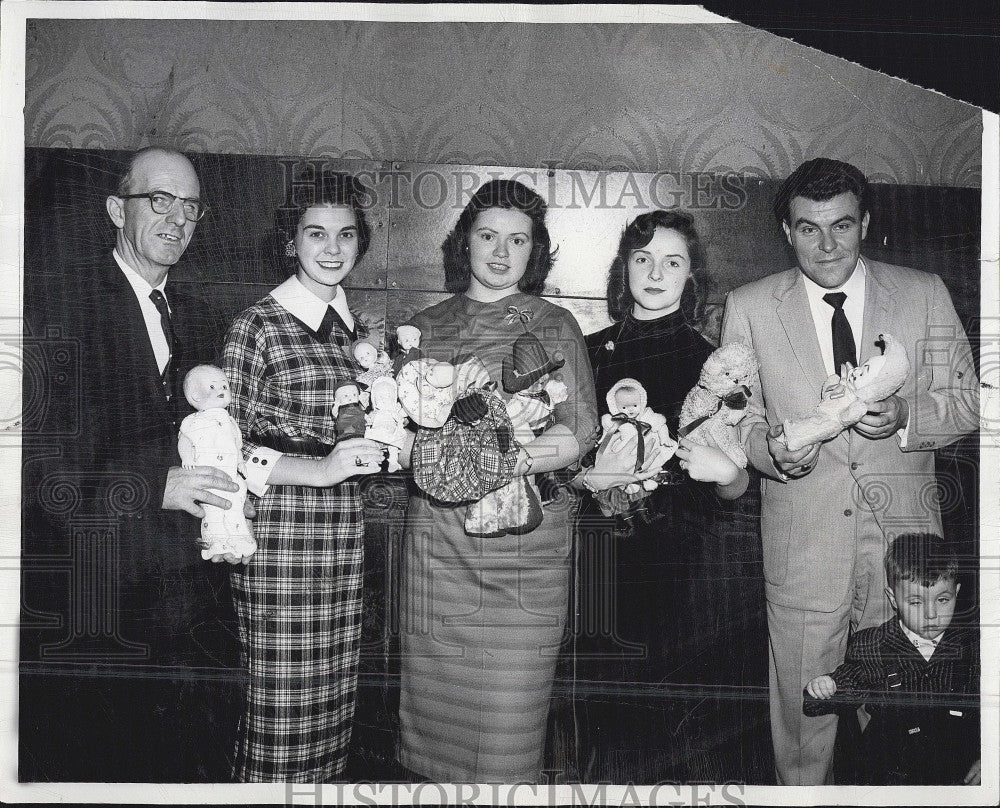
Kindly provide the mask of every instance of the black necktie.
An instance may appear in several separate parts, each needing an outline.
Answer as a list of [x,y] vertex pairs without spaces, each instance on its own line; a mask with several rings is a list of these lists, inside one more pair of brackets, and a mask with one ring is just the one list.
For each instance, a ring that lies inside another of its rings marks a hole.
[[835,309],[831,320],[834,361],[834,372],[839,374],[843,363],[848,362],[853,366],[857,365],[855,341],[852,330],[843,308],[847,295],[842,292],[825,294],[822,299]]
[[175,349],[175,338],[168,306],[164,296],[158,289],[153,289],[149,296],[159,312],[161,319],[161,325],[166,338],[169,351],[168,360],[161,375],[162,380],[166,383],[167,376],[170,369],[170,362]]

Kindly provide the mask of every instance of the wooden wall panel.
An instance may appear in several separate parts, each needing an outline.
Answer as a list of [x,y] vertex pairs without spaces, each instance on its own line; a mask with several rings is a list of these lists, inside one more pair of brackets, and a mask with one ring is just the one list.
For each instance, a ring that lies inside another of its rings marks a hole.
[[[371,249],[345,283],[354,306],[378,338],[422,308],[445,297],[440,245],[475,189],[492,177],[517,178],[538,191],[549,204],[548,225],[558,256],[546,287],[546,296],[577,314],[585,334],[609,324],[603,302],[607,273],[622,230],[632,217],[663,204],[692,211],[707,252],[710,277],[704,328],[709,337],[717,336],[721,307],[728,289],[793,265],[795,259],[769,209],[779,181],[733,175],[600,172],[331,159],[327,166],[357,174],[372,191],[367,216],[372,228]],[[297,172],[324,161],[234,154],[195,155],[205,198],[213,206],[172,275],[212,299],[230,317],[288,277],[282,241],[275,229],[275,211],[288,193],[309,192]],[[104,197],[113,190],[128,154],[98,150],[28,149],[26,173],[26,268],[37,273],[70,271],[108,252],[115,235],[104,209]],[[937,272],[944,279],[967,326],[978,316],[979,193],[976,189],[878,184],[872,186],[872,219],[864,252],[871,257]]]

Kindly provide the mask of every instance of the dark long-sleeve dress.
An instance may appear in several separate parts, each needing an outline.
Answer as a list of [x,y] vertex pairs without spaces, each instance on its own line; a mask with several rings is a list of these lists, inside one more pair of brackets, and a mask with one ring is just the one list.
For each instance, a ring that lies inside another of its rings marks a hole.
[[[417,491],[411,496],[403,554],[401,734],[400,763],[417,773],[438,782],[519,782],[539,779],[553,674],[565,625],[569,588],[571,522],[566,504],[543,507],[543,524],[525,535],[485,538],[469,536],[463,528],[467,505],[446,506]],[[554,408],[555,422],[570,429],[584,451],[591,445],[596,427],[596,412],[587,356],[580,327],[568,311],[539,298],[516,293],[496,303],[479,303],[459,294],[417,315],[412,322],[422,331],[421,350],[427,356],[449,362],[471,353],[483,360],[493,380],[500,382],[502,363],[517,336],[527,330],[536,335],[551,357],[558,349],[567,363],[552,375],[566,382],[570,399]]]
[[[354,711],[361,622],[361,590],[363,559],[363,514],[357,481],[347,481],[327,489],[296,485],[271,485],[256,503],[254,534],[259,547],[247,566],[233,569],[232,584],[245,663],[250,671],[246,709],[241,720],[235,770],[238,781],[324,782],[334,778],[344,769]],[[250,463],[260,459],[253,455],[262,446],[295,456],[317,458],[329,454],[335,443],[335,422],[331,414],[335,387],[359,373],[350,353],[351,336],[338,321],[316,333],[269,295],[238,316],[227,334],[223,361],[233,395],[232,411],[244,434],[244,453]]]
[[[636,519],[628,535],[612,520],[602,516],[589,496],[578,520],[576,673],[579,775],[586,781],[639,782],[753,779],[765,769],[745,747],[755,730],[766,744],[764,700],[766,641],[755,487],[733,503],[718,499],[711,484],[694,482],[675,467],[677,484],[657,487],[646,501],[650,521]],[[620,378],[633,377],[646,388],[650,408],[665,416],[674,436],[685,394],[697,383],[702,364],[714,349],[678,311],[647,322],[629,317],[587,337],[600,413],[607,412],[606,393]]]

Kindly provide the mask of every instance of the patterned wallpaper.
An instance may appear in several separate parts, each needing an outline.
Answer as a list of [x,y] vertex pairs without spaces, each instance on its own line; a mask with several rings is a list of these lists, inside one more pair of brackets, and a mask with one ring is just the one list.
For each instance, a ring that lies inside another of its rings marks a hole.
[[981,181],[980,110],[744,25],[552,25],[311,21],[29,20],[27,32],[25,131],[28,146],[131,150],[149,144],[172,145],[188,151],[391,160],[456,164],[558,167],[601,170],[708,172],[736,171],[757,177],[783,177],[805,158],[824,155],[852,161],[874,179],[899,184],[978,187]]

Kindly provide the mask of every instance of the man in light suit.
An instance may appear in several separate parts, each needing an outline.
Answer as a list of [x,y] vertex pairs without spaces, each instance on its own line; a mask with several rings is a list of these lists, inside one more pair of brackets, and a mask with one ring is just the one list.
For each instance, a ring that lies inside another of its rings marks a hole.
[[[53,266],[33,262],[25,276],[25,331],[40,339],[53,330],[76,349],[75,358],[58,372],[78,383],[59,388],[50,376],[34,394],[28,388],[43,380],[26,377],[26,400],[44,396],[49,423],[79,423],[57,435],[26,425],[24,442],[49,451],[26,452],[23,473],[24,610],[21,630],[20,777],[29,780],[108,781],[228,781],[237,714],[232,679],[238,652],[226,569],[202,560],[198,544],[203,503],[229,507],[218,492],[238,489],[225,473],[209,467],[183,468],[177,453],[177,430],[187,407],[181,389],[184,373],[196,364],[215,362],[221,346],[220,323],[205,305],[168,282],[169,271],[183,255],[204,212],[198,176],[187,158],[176,152],[149,148],[134,155],[117,189],[104,203],[116,233],[115,248],[94,264]],[[32,563],[32,559],[69,558],[71,573]],[[48,622],[33,619],[40,612],[50,616]]]
[[[749,460],[763,474],[761,524],[768,617],[771,720],[778,784],[813,785],[830,782],[837,717],[804,717],[801,692],[810,679],[842,663],[849,631],[878,625],[889,617],[882,560],[889,540],[899,533],[942,531],[935,495],[934,450],[974,430],[978,422],[978,383],[968,341],[945,286],[937,275],[861,258],[860,250],[870,220],[867,179],[855,166],[821,157],[803,164],[780,186],[773,209],[798,259],[798,266],[733,290],[727,298],[721,342],[744,341],[755,350],[761,366],[753,400],[764,403],[765,417],[746,418],[740,431]],[[898,394],[875,404],[857,425],[835,438],[791,452],[784,446],[781,421],[809,412],[820,399],[821,388],[846,360],[856,365],[879,353],[875,340],[888,331],[905,346],[912,371]]]

